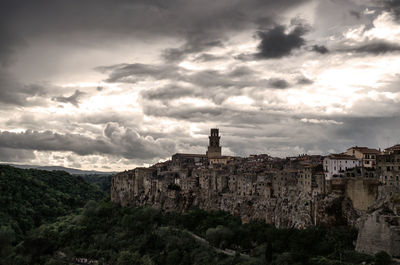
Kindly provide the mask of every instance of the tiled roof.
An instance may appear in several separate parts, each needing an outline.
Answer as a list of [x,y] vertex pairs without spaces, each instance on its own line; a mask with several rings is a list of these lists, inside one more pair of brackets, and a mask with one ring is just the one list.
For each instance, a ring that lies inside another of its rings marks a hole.
[[172,156],[190,157],[208,157],[204,154],[198,154],[182,153],[177,153]]
[[389,151],[400,150],[400,144],[396,144],[398,145],[395,145],[391,147],[385,149],[385,151]]
[[379,150],[366,147],[362,147],[354,146],[356,147],[352,147],[348,149],[354,149],[363,153],[374,154],[379,154],[380,152]]
[[353,156],[348,155],[344,154],[330,154],[328,157],[331,159],[335,159],[350,160],[359,160]]

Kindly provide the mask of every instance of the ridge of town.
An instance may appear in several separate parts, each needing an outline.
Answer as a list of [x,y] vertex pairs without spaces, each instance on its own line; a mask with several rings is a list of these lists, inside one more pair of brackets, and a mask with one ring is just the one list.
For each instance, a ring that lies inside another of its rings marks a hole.
[[224,156],[220,144],[219,128],[211,128],[208,148],[206,154],[193,154],[179,153],[172,155],[172,159],[158,163],[147,168],[140,167],[114,175],[112,180],[111,200],[123,206],[141,206],[146,205],[165,210],[184,211],[194,206],[207,210],[223,210],[239,216],[245,222],[256,219],[281,227],[305,228],[311,225],[323,226],[344,225],[356,226],[360,229],[356,249],[361,252],[372,253],[383,250],[394,256],[400,256],[400,145],[395,145],[382,151],[373,148],[354,146],[341,153],[324,156],[303,154],[295,157],[277,158],[266,154],[252,155],[248,157]]

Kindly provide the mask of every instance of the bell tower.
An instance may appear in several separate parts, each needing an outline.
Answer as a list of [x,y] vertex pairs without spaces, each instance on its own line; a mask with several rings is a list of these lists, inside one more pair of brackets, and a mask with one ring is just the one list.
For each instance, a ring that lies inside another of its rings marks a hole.
[[219,129],[215,128],[211,128],[211,133],[209,137],[209,143],[208,150],[206,154],[208,158],[220,157],[221,155],[220,138],[219,133]]

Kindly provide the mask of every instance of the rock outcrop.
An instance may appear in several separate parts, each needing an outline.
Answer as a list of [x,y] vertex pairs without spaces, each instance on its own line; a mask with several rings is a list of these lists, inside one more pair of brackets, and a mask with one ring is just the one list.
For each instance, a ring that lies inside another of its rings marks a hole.
[[359,232],[356,247],[357,251],[371,254],[375,254],[380,251],[384,251],[393,257],[400,258],[400,190],[395,188],[381,187],[380,197],[375,205],[371,207],[370,211],[361,217],[359,221]]
[[189,189],[182,189],[183,184],[177,185],[175,179],[167,176],[160,177],[156,175],[149,169],[140,168],[118,174],[113,179],[111,194],[112,200],[124,206],[141,206],[148,205],[156,208],[183,212],[192,207],[198,207],[205,210],[223,210],[238,216],[245,222],[253,220],[261,220],[281,228],[304,228],[314,225],[323,226],[354,225],[361,214],[353,208],[351,200],[343,194],[330,193],[312,196],[310,193],[301,191],[295,186],[287,186],[278,196],[267,197],[262,194],[240,195],[229,191],[225,185],[221,190],[216,183],[215,188],[202,189],[200,185],[195,184]]

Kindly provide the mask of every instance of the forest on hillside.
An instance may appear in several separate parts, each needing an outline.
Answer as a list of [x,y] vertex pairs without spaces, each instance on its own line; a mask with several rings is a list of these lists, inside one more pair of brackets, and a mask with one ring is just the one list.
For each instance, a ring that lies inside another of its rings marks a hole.
[[0,212],[0,264],[10,265],[39,264],[114,264],[118,265],[131,264],[253,264],[308,264],[312,265],[333,264],[374,264],[379,265],[390,264],[390,257],[384,252],[372,256],[354,252],[354,244],[357,234],[355,229],[347,227],[322,228],[312,227],[303,230],[289,229],[278,229],[263,222],[254,221],[245,224],[237,217],[221,211],[207,212],[195,207],[184,213],[164,212],[149,207],[133,208],[123,208],[111,202],[108,197],[96,186],[86,182],[80,177],[63,172],[52,172],[37,170],[17,169],[3,165],[0,169],[0,202],[2,206]]

